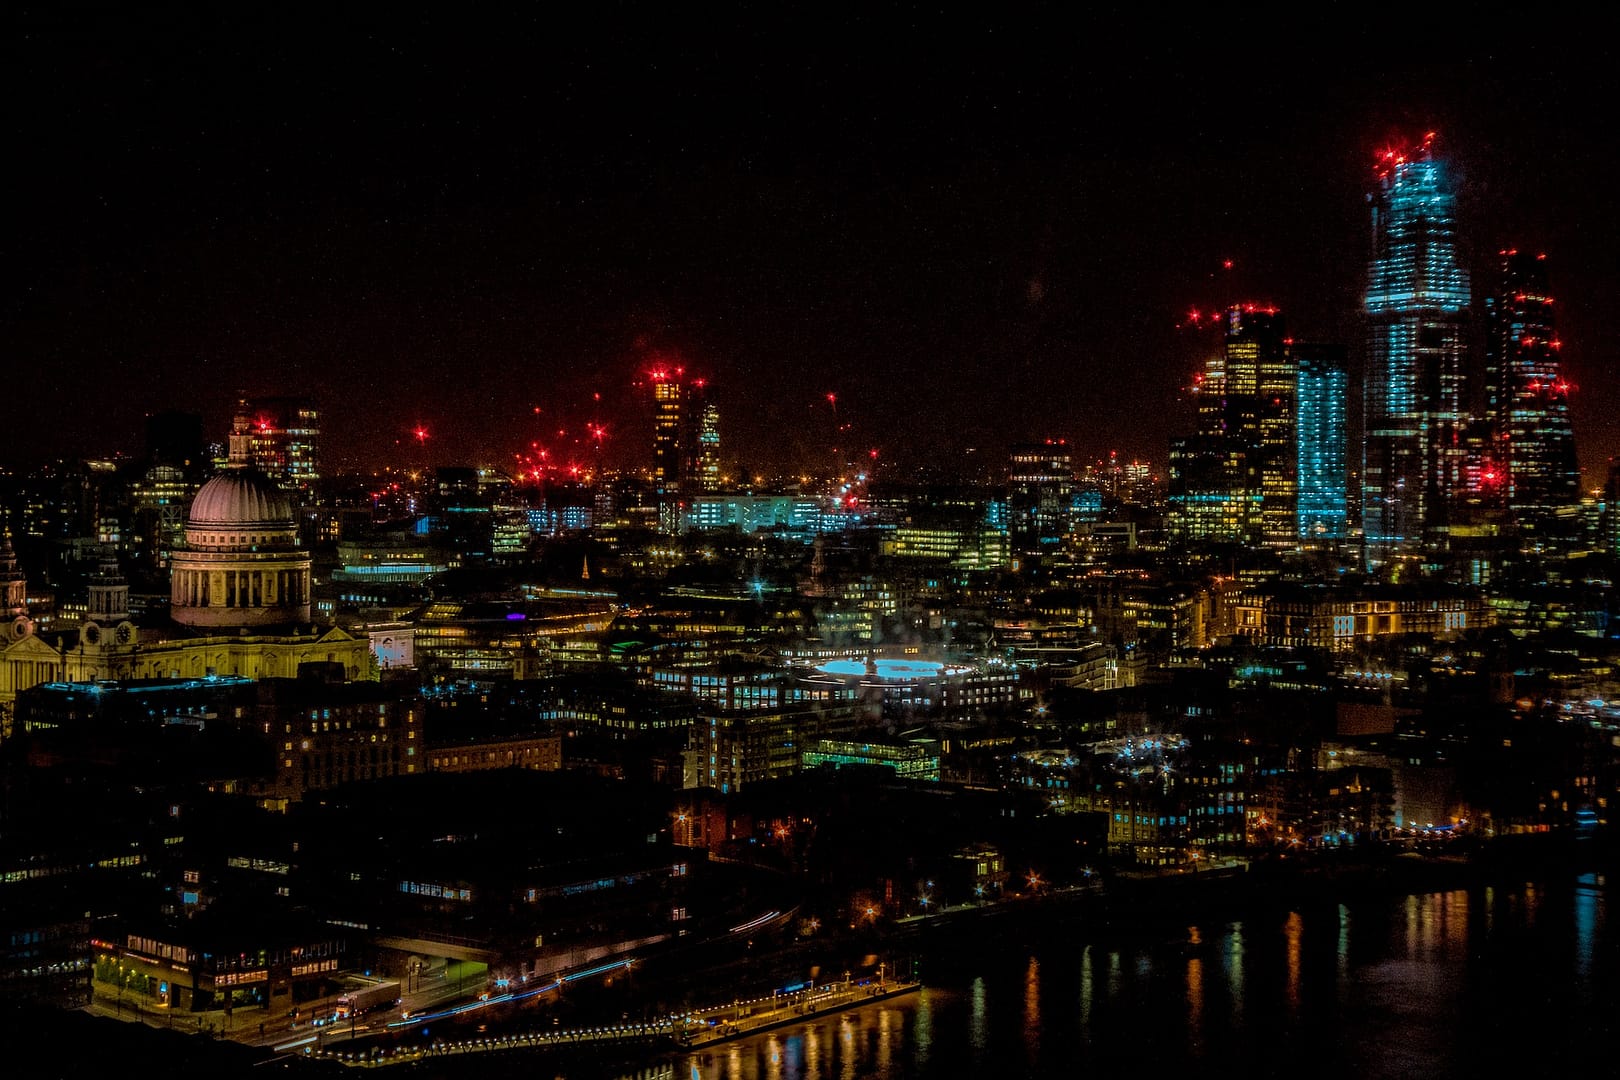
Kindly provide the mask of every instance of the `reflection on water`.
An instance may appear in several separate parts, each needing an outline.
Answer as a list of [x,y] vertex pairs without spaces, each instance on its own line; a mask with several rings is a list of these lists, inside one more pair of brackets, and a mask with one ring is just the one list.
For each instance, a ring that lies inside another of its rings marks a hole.
[[1248,1076],[1443,1077],[1494,1073],[1530,1046],[1546,1058],[1526,1075],[1547,1075],[1616,1040],[1612,1004],[1620,976],[1620,945],[1607,919],[1605,880],[1599,874],[1561,884],[1473,890],[1329,905],[1192,928],[1185,942],[1161,935],[1055,939],[1030,950],[931,958],[929,989],[675,1059],[670,1076],[699,1080],[911,1080],[926,1077],[1070,1076],[1105,1068],[1140,1076],[1217,1070],[1241,1061]]
[[915,1012],[911,1014],[909,1028],[913,1038],[912,1059],[916,1067],[924,1073],[928,1071],[931,1064],[931,1055],[933,1036],[933,1020],[932,997],[927,994],[918,994],[915,1003]]
[[1303,930],[1303,921],[1298,912],[1290,912],[1284,924],[1286,980],[1285,985],[1289,1017],[1297,1018],[1301,1000],[1301,942]]
[[1231,1003],[1233,1023],[1241,1023],[1244,997],[1244,939],[1242,923],[1234,923],[1223,936],[1222,945],[1224,956],[1226,991]]
[[1096,976],[1093,966],[1094,949],[1092,945],[1088,944],[1082,948],[1080,968],[1079,1010],[1080,1022],[1079,1037],[1083,1039],[1089,1038],[1092,1022],[1093,987]]
[[968,1021],[968,1044],[974,1059],[982,1058],[986,1050],[988,1041],[988,1021],[986,1009],[986,979],[981,976],[973,979],[969,988],[971,1005]]
[[1574,902],[1575,952],[1575,975],[1584,982],[1591,977],[1593,969],[1591,954],[1595,944],[1595,934],[1601,899],[1601,876],[1596,874],[1585,874],[1578,879]]

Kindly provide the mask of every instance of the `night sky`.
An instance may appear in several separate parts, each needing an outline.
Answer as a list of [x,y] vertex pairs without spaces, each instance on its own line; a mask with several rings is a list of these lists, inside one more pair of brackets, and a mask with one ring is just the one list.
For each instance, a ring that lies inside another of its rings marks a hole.
[[[504,463],[537,441],[566,456],[588,420],[606,425],[605,460],[626,467],[651,461],[640,380],[652,365],[673,362],[709,380],[728,450],[754,471],[831,461],[833,446],[877,447],[890,467],[1000,460],[1013,440],[1067,437],[1083,458],[1114,451],[1160,464],[1186,409],[1179,390],[1216,338],[1181,326],[1186,311],[1251,300],[1280,306],[1296,339],[1346,342],[1356,363],[1374,152],[1434,130],[1461,175],[1464,234],[1475,250],[1477,300],[1493,285],[1493,253],[1507,245],[1547,252],[1588,487],[1620,447],[1620,171],[1616,156],[1620,58],[1594,46],[1512,44],[1448,55],[1471,35],[1405,31],[1386,48],[1361,28],[1308,27],[1286,46],[1218,20],[1168,41],[1160,28],[920,14],[876,20],[807,9],[766,24],[717,17],[658,23],[633,7],[598,5],[591,19],[536,4],[533,18],[297,11],[100,15],[10,11],[3,53],[8,139],[3,350],[12,461],[141,451],[144,414],[172,407],[199,413],[222,436],[236,394],[307,393],[322,406],[328,468],[370,466],[417,453],[434,464]],[[397,445],[419,423],[432,433],[425,451]]]

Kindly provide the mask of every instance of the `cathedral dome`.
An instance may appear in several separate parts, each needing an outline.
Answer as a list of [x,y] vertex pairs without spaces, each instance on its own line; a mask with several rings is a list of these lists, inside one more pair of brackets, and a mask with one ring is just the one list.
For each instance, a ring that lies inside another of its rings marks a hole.
[[216,475],[200,488],[190,507],[188,525],[195,527],[216,528],[228,526],[234,528],[289,528],[295,523],[295,516],[291,500],[269,477],[253,469],[233,469]]
[[311,561],[308,553],[300,549],[297,517],[292,499],[267,476],[253,468],[237,467],[222,472],[204,484],[192,501],[184,533],[184,544],[172,552],[170,616],[174,621],[203,630],[244,629],[309,622]]

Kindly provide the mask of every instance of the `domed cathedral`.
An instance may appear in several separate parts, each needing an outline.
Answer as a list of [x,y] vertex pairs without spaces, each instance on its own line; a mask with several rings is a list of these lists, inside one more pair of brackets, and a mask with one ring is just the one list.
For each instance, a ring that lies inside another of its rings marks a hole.
[[171,618],[181,625],[197,628],[252,628],[309,623],[311,556],[298,546],[297,519],[291,499],[268,476],[235,460],[239,442],[233,435],[233,465],[204,484],[192,502],[184,532],[184,547],[174,552],[171,563]]
[[75,640],[62,641],[62,678],[72,681],[156,678],[196,678],[214,674],[259,678],[296,676],[302,663],[339,664],[348,679],[374,678],[376,669],[367,639],[357,638],[338,627],[311,622],[311,557],[299,544],[295,508],[289,495],[275,481],[249,464],[249,441],[240,429],[231,433],[230,464],[201,487],[189,506],[182,545],[171,557],[169,625],[137,627],[128,616],[128,587],[115,562],[105,562],[89,586],[89,612]]

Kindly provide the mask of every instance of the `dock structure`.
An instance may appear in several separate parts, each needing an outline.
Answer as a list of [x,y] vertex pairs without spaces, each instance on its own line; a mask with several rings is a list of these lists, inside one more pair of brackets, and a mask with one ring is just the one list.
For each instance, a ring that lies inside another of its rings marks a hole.
[[922,989],[921,983],[870,978],[851,982],[837,982],[803,988],[758,999],[710,1009],[692,1015],[677,1040],[681,1048],[697,1048],[741,1037],[765,1030],[804,1022],[818,1016],[916,992]]
[[773,991],[770,995],[718,1004],[653,1021],[621,1023],[586,1028],[480,1035],[413,1048],[357,1051],[338,1046],[322,1048],[313,1036],[275,1048],[280,1052],[325,1059],[353,1066],[375,1067],[419,1061],[425,1058],[495,1052],[572,1048],[603,1044],[662,1046],[679,1051],[698,1049],[772,1029],[813,1021],[819,1017],[921,991],[921,982],[887,979],[882,975],[817,984],[806,983]]

